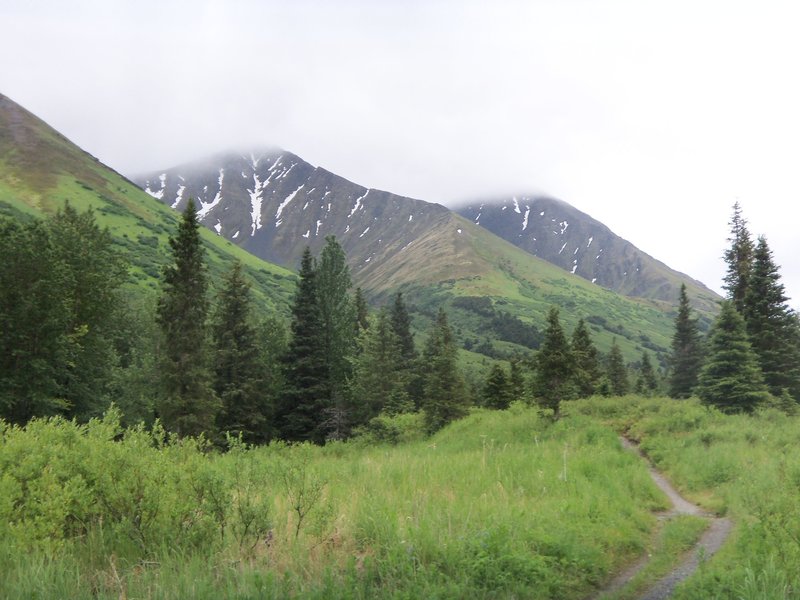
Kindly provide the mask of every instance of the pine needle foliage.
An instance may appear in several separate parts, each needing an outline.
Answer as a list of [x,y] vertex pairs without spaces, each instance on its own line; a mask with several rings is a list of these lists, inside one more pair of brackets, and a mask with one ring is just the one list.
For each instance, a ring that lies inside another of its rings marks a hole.
[[219,404],[211,386],[207,321],[209,306],[207,295],[208,284],[204,254],[199,234],[199,224],[194,203],[190,199],[175,235],[169,239],[173,262],[164,267],[161,293],[157,310],[157,322],[162,332],[161,368],[164,393],[159,406],[159,414],[166,428],[182,436],[212,435]]
[[670,359],[669,394],[673,398],[689,398],[697,384],[698,375],[702,366],[702,344],[698,329],[697,320],[691,316],[691,311],[686,286],[682,284],[680,292],[678,312],[675,322],[675,330],[672,342],[672,351]]
[[767,401],[769,397],[757,357],[751,346],[746,332],[744,320],[734,306],[733,301],[724,301],[721,306],[721,311],[712,328],[708,349],[707,360],[700,374],[696,392],[703,402],[715,406],[726,413],[751,412],[761,403]]

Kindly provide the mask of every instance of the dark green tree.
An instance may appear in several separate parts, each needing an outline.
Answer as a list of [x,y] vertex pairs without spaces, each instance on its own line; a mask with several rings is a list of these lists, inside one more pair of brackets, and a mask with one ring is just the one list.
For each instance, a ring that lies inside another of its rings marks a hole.
[[219,430],[241,437],[246,443],[264,443],[268,437],[268,407],[262,391],[262,366],[259,359],[258,334],[251,315],[250,283],[245,279],[241,263],[237,260],[230,271],[218,296],[212,322],[214,390],[221,402],[221,409],[216,420]]
[[501,365],[497,363],[493,365],[482,391],[483,401],[484,406],[494,409],[503,410],[508,408],[510,404],[514,399],[510,379],[505,370]]
[[612,345],[606,360],[606,370],[610,388],[610,392],[612,396],[623,396],[629,392],[629,384],[627,371],[621,351],[614,337]]
[[583,319],[580,319],[573,332],[570,347],[574,363],[573,380],[579,397],[588,397],[594,394],[601,375],[598,358],[598,352],[591,338],[590,333]]
[[286,353],[283,358],[284,372],[284,387],[276,417],[281,438],[291,441],[310,441],[321,444],[326,438],[324,411],[328,409],[331,395],[329,369],[326,352],[322,342],[323,334],[323,325],[318,295],[316,263],[307,246],[303,254],[296,293],[294,298],[289,341]]
[[67,277],[60,291],[70,304],[69,343],[69,355],[62,373],[62,395],[67,404],[66,416],[83,421],[101,414],[110,402],[109,387],[117,356],[114,345],[114,331],[122,317],[118,310],[121,305],[119,290],[125,279],[127,266],[113,245],[111,234],[97,225],[92,210],[80,214],[68,203],[47,221],[53,246],[59,260],[66,268]]
[[413,335],[411,329],[411,319],[401,292],[398,291],[390,308],[390,321],[392,329],[397,337],[400,347],[400,367],[405,373],[408,394],[417,409],[421,408],[422,392],[422,382],[417,364],[418,353],[416,349]]
[[209,347],[207,329],[208,304],[206,267],[199,232],[199,224],[194,203],[190,198],[176,233],[169,241],[173,262],[164,267],[161,291],[157,311],[157,321],[162,333],[160,353],[161,378],[163,385],[163,395],[159,404],[159,414],[166,428],[182,436],[203,434],[212,435],[219,404],[211,385],[211,371],[209,367]]
[[361,287],[357,287],[355,293],[353,302],[354,302],[356,317],[356,336],[362,330],[368,328],[369,324],[369,309],[363,294]]
[[61,291],[69,278],[66,266],[59,259],[48,230],[42,222],[20,223],[2,218],[0,222],[0,253],[4,257],[0,264],[0,416],[15,424],[24,424],[33,417],[62,414],[69,408],[62,394],[63,369],[69,354],[69,325],[72,320],[69,300]]
[[120,319],[115,329],[114,343],[118,359],[110,381],[110,395],[121,414],[121,422],[123,426],[132,426],[141,423],[151,426],[156,418],[157,410],[157,400],[161,395],[160,369],[156,354],[160,331],[156,323],[157,303],[157,293],[149,290],[135,292],[131,290],[124,299],[121,306],[125,318]]
[[351,412],[348,382],[352,375],[352,368],[356,347],[356,333],[353,325],[356,321],[356,308],[349,292],[352,285],[344,251],[334,236],[327,236],[325,245],[318,260],[316,278],[322,330],[319,342],[322,346],[329,381],[327,387],[328,395],[324,412],[327,417],[326,425],[329,439],[341,439],[349,435]]
[[797,321],[793,312],[788,305],[788,298],[784,292],[784,287],[780,280],[779,268],[775,263],[765,237],[760,236],[755,250],[753,266],[750,276],[749,286],[745,300],[745,310],[743,314],[749,339],[756,354],[769,391],[778,398],[785,388],[795,398],[800,398],[800,348],[798,344]]
[[651,396],[655,394],[658,388],[658,380],[650,359],[649,353],[643,350],[636,386],[636,392],[644,395]]
[[547,326],[544,332],[544,339],[535,357],[535,369],[533,379],[533,397],[542,408],[552,409],[555,417],[558,419],[561,401],[573,398],[576,394],[573,382],[575,363],[566,337],[559,319],[559,309],[554,306],[549,311],[547,318]]
[[731,245],[725,252],[723,257],[727,265],[727,269],[723,286],[727,293],[728,299],[732,301],[736,309],[743,315],[745,310],[745,299],[748,291],[750,275],[753,263],[754,245],[750,234],[747,228],[747,222],[742,215],[741,208],[737,200],[733,208],[733,215],[729,223],[730,229],[730,236],[728,240]]
[[758,405],[769,400],[770,396],[766,389],[757,356],[749,343],[743,319],[730,300],[721,304],[721,311],[712,328],[710,338],[706,362],[700,374],[696,392],[703,402],[715,406],[725,412],[750,412]]
[[429,432],[436,432],[448,423],[465,415],[467,411],[467,399],[466,386],[457,366],[457,345],[445,312],[441,307],[426,343],[421,359],[423,390],[422,404],[427,428]]
[[525,397],[526,386],[522,359],[515,357],[510,360],[509,387],[512,401],[523,401]]
[[361,352],[355,362],[352,390],[353,396],[353,422],[355,426],[364,424],[381,413],[393,415],[414,410],[406,389],[406,370],[402,368],[400,357],[401,350],[399,341],[392,328],[387,310],[383,308],[372,318],[369,327],[363,330],[360,337]]
[[675,322],[675,329],[672,342],[672,351],[669,362],[670,371],[669,380],[669,395],[674,398],[688,398],[697,384],[699,373],[703,363],[702,346],[696,319],[692,318],[685,284],[682,284],[680,292],[678,312]]

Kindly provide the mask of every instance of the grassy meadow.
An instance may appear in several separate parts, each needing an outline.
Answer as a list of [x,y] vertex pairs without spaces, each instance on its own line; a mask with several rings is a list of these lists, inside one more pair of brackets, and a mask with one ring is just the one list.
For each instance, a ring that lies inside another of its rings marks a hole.
[[667,571],[704,529],[698,518],[680,518],[660,526],[655,515],[667,502],[651,481],[644,461],[620,446],[616,431],[626,431],[689,499],[735,520],[735,531],[723,549],[678,590],[677,598],[794,598],[800,590],[796,565],[800,563],[800,421],[769,409],[752,417],[723,415],[693,402],[629,397],[566,403],[564,418],[554,424],[522,404],[505,411],[478,410],[427,439],[415,414],[388,421],[382,435],[319,447],[277,444],[251,449],[233,441],[229,452],[212,451],[196,441],[171,439],[160,430],[120,429],[115,412],[83,426],[60,420],[35,420],[24,428],[0,426],[0,598],[375,598],[586,598],[646,551],[655,558],[634,584],[640,588]]

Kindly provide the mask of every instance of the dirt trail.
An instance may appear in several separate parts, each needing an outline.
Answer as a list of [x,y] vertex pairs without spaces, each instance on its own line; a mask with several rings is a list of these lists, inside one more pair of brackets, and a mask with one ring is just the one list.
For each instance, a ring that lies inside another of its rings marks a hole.
[[[681,563],[640,596],[640,600],[662,600],[670,597],[678,584],[693,574],[699,564],[701,555],[707,559],[717,552],[728,536],[732,528],[731,520],[714,516],[682,497],[671,485],[663,475],[652,467],[647,459],[641,452],[636,444],[626,438],[621,438],[622,446],[632,451],[648,462],[650,475],[655,483],[668,497],[673,506],[672,510],[662,514],[660,518],[669,518],[679,515],[691,515],[704,517],[710,520],[710,525],[698,542],[684,557]],[[647,565],[649,557],[645,556],[622,572],[594,597],[599,599],[618,591],[640,571]]]

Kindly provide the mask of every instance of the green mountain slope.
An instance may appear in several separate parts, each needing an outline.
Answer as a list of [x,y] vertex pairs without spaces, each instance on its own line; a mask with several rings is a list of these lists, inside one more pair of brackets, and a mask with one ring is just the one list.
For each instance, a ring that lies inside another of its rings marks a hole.
[[[448,307],[464,346],[490,356],[502,356],[524,349],[522,342],[535,347],[535,334],[523,325],[541,328],[550,305],[560,305],[564,322],[570,329],[580,317],[589,320],[601,349],[608,349],[616,336],[628,359],[637,360],[644,347],[664,355],[671,342],[674,303],[654,298],[627,298],[570,273],[528,253],[440,205],[404,197],[358,185],[278,148],[245,153],[229,153],[132,178],[152,196],[179,211],[190,196],[199,200],[201,221],[221,237],[263,258],[294,268],[306,244],[317,253],[328,235],[335,235],[346,251],[354,280],[378,304],[400,289],[416,308],[421,328],[441,303]],[[499,313],[505,312],[519,321],[510,320]],[[524,335],[514,334],[515,325]]]
[[627,296],[657,299],[674,305],[677,301],[681,284],[686,284],[693,306],[704,312],[715,314],[720,297],[701,283],[653,258],[612,232],[608,227],[563,201],[541,196],[517,196],[509,198],[474,202],[457,209],[458,213],[526,251],[594,283]]
[[[161,266],[169,257],[168,238],[175,230],[178,217],[176,213],[144,192],[134,184],[79,148],[44,122],[5,96],[0,95],[0,214],[21,218],[38,216],[56,211],[68,201],[79,210],[93,209],[99,224],[110,229],[118,246],[131,263],[130,285],[148,288],[156,288]],[[294,288],[295,276],[288,270],[260,259],[208,231],[203,231],[212,281],[217,280],[236,258],[242,261],[254,283],[254,294],[257,304],[265,309],[286,313]]]

